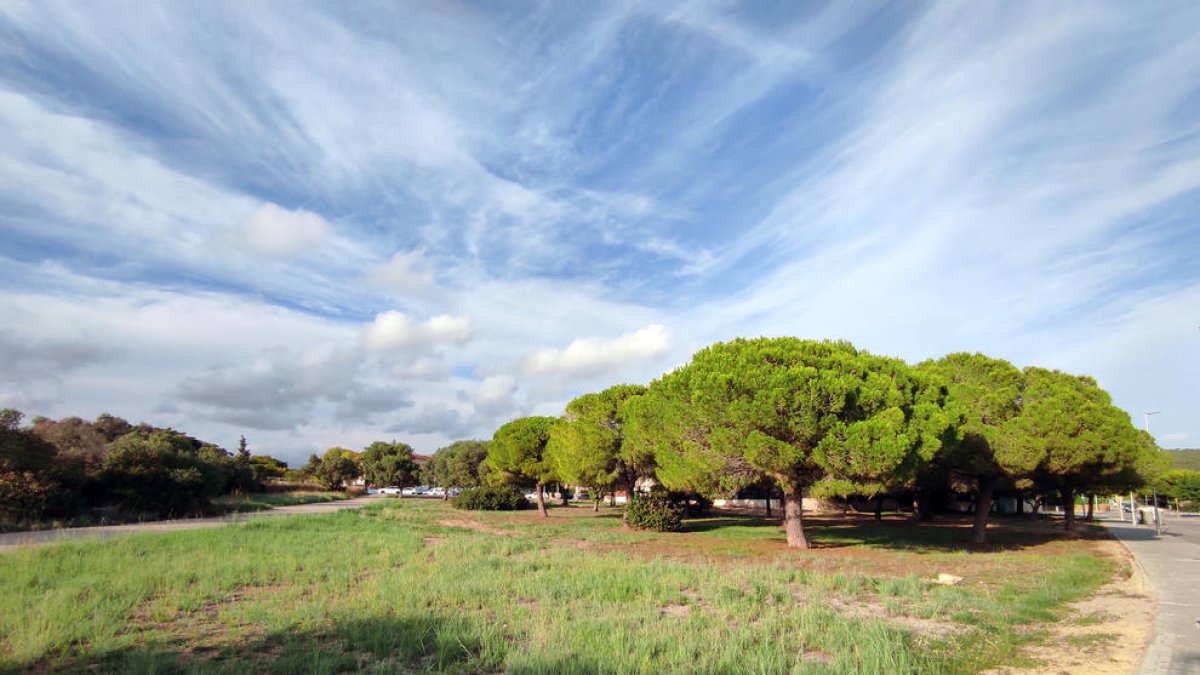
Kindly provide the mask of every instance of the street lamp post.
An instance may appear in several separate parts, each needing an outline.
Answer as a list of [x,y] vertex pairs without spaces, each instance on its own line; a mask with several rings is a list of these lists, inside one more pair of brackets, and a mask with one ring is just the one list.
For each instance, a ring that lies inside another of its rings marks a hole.
[[[1152,496],[1154,503],[1153,507],[1154,523],[1156,535],[1161,535],[1161,522],[1158,505],[1156,486],[1152,485]],[[1145,428],[1146,432],[1149,433],[1149,419],[1151,415],[1155,415],[1160,413],[1160,411],[1148,411],[1144,412]]]

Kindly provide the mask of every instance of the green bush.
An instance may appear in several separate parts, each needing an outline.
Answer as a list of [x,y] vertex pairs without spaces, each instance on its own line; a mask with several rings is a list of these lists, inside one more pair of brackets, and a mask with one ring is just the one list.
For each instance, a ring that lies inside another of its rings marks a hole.
[[512,487],[500,487],[484,486],[465,490],[450,501],[455,508],[467,510],[518,510],[528,508],[530,504],[521,491]]
[[665,491],[653,489],[649,495],[635,498],[626,505],[626,523],[633,528],[663,532],[680,531],[685,508],[681,504],[675,503]]

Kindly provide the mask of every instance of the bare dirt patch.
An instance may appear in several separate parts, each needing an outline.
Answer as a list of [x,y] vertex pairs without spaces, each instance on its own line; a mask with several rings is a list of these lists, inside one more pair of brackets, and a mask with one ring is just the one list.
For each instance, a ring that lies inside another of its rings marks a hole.
[[800,659],[803,662],[829,664],[833,662],[834,658],[832,654],[819,650],[810,650],[800,653]]
[[519,534],[513,531],[497,528],[486,525],[477,521],[467,519],[457,518],[436,521],[435,524],[441,526],[466,529],[481,532],[506,536],[514,536]]
[[143,601],[132,616],[128,632],[135,634],[158,634],[177,647],[182,661],[203,664],[217,658],[232,644],[241,644],[262,638],[266,635],[262,626],[240,622],[232,622],[224,617],[224,612],[239,603],[255,601],[265,596],[286,591],[290,587],[280,584],[256,586],[240,586],[221,598],[212,600],[193,610],[176,610],[167,615],[166,608],[155,606],[160,600],[157,596]]
[[848,598],[833,597],[828,603],[838,613],[848,617],[860,619],[877,619],[918,635],[937,639],[967,632],[969,627],[949,622],[889,612],[882,599],[873,595]]
[[1038,661],[1041,665],[1027,669],[1005,668],[988,671],[985,675],[1123,675],[1137,672],[1146,648],[1152,636],[1155,613],[1154,594],[1149,580],[1122,544],[1114,540],[1090,542],[1096,554],[1113,559],[1118,565],[1117,576],[1091,597],[1069,605],[1070,615],[1052,627],[1050,636],[1045,643],[1025,650],[1023,654]]
[[658,610],[663,616],[677,618],[683,618],[689,616],[692,610],[690,605],[686,604],[670,604],[659,607]]

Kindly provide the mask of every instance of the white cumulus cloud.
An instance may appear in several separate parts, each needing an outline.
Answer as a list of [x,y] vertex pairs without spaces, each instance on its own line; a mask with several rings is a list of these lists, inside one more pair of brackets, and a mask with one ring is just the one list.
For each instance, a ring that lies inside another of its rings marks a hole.
[[491,375],[483,379],[474,396],[474,406],[477,411],[496,414],[510,410],[515,404],[514,396],[518,388],[515,379],[508,375]]
[[563,349],[542,349],[529,354],[524,361],[524,369],[531,374],[570,375],[587,375],[600,373],[617,368],[631,361],[660,357],[667,353],[671,345],[671,334],[663,325],[652,324],[610,340],[583,338],[574,340]]
[[319,215],[302,209],[289,210],[272,203],[265,203],[247,218],[243,225],[243,235],[248,246],[258,252],[274,256],[285,256],[295,254],[315,246],[323,240],[329,227],[327,221]]
[[396,349],[421,349],[433,347],[442,344],[461,344],[470,339],[472,331],[470,317],[463,316],[437,315],[422,323],[415,322],[404,313],[392,310],[378,314],[373,322],[365,328],[363,338],[365,346],[369,349],[380,351]]

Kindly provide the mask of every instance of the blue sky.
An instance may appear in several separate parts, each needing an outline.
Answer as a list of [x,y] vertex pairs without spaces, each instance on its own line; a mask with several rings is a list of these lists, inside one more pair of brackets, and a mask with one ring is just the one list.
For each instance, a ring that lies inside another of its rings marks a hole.
[[1192,3],[576,3],[82,3],[17,1],[0,6],[0,405],[54,417],[110,413],[183,429],[231,448],[244,433],[253,449],[296,461],[334,444],[360,448],[376,438],[397,438],[428,452],[455,438],[488,437],[500,422],[524,414],[558,414],[571,397],[619,382],[647,382],[714,341],[759,334],[848,339],[863,348],[916,361],[963,349],[1097,377],[1138,423],[1153,409],[1152,431],[1165,447],[1200,447],[1200,40],[1200,7]]

